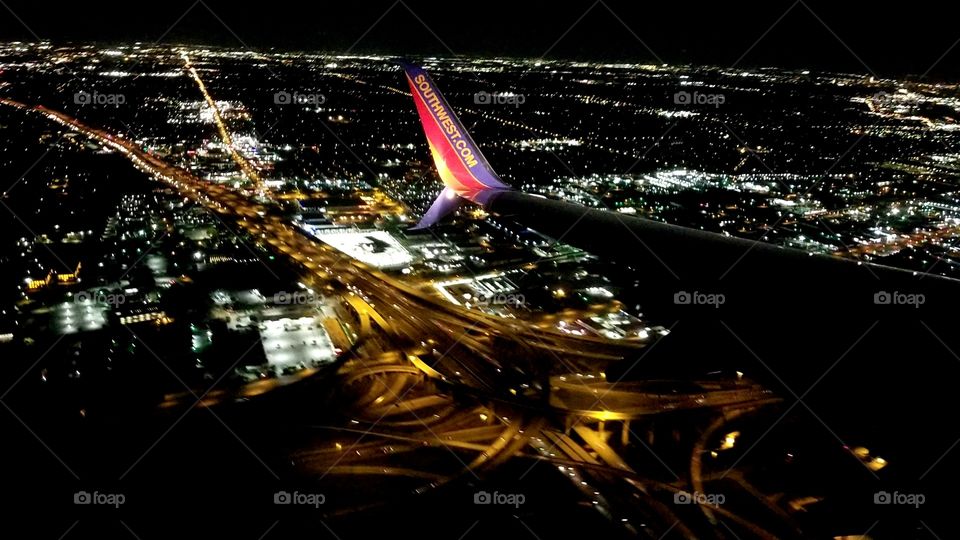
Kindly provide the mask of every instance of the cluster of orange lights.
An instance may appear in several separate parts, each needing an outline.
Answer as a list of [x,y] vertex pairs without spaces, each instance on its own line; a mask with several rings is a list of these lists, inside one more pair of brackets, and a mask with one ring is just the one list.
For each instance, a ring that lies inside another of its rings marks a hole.
[[157,312],[155,313],[149,313],[125,316],[120,318],[120,323],[126,325],[149,322],[152,322],[156,325],[160,326],[169,324],[173,322],[173,319],[165,314],[165,312]]
[[34,292],[42,288],[47,287],[53,284],[72,284],[79,281],[79,272],[81,268],[81,263],[78,263],[75,269],[72,273],[57,273],[52,270],[50,270],[44,279],[35,279],[30,281],[27,286],[29,292]]

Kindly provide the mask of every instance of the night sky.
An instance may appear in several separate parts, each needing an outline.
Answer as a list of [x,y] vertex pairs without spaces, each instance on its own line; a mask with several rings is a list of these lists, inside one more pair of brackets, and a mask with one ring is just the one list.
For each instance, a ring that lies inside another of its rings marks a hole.
[[172,1],[141,3],[108,0],[55,4],[34,1],[4,0],[0,5],[0,40],[36,40],[36,36],[57,41],[196,43],[236,47],[296,49],[418,55],[515,56],[604,60],[658,61],[729,66],[771,66],[871,73],[881,76],[922,76],[960,81],[960,46],[952,48],[960,37],[960,28],[947,3],[922,0],[905,3],[816,1],[718,2],[567,1],[516,1],[451,2],[404,1],[272,2]]

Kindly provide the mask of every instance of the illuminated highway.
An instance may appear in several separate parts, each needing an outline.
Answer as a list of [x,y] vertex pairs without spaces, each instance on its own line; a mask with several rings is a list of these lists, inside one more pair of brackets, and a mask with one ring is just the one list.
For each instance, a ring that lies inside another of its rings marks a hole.
[[183,57],[186,68],[196,83],[207,104],[211,109],[214,121],[221,139],[232,159],[237,165],[246,178],[253,184],[257,192],[261,193],[264,188],[263,182],[258,173],[245,157],[240,154],[235,145],[232,137],[223,120],[216,102],[209,93],[196,68],[192,65],[188,56],[184,53]]
[[[620,453],[635,444],[630,422],[635,421],[643,425],[657,416],[700,409],[717,411],[719,420],[706,434],[690,442],[689,454],[693,488],[704,492],[715,479],[702,474],[700,460],[711,434],[734,418],[780,401],[750,382],[730,383],[701,382],[702,392],[664,394],[629,386],[618,396],[601,395],[612,389],[603,382],[579,386],[579,381],[553,381],[566,387],[564,396],[573,403],[601,400],[624,403],[631,394],[634,407],[627,413],[572,415],[551,398],[550,409],[566,418],[566,428],[555,427],[546,420],[552,413],[534,414],[493,401],[453,407],[447,394],[440,393],[423,374],[402,369],[403,364],[386,361],[369,364],[357,359],[361,366],[350,371],[346,393],[354,396],[354,427],[321,424],[313,429],[335,435],[334,442],[294,455],[295,464],[306,474],[333,475],[377,474],[424,480],[423,490],[435,489],[460,477],[471,478],[512,459],[548,463],[569,480],[602,515],[615,520],[631,531],[650,517],[634,510],[636,497],[648,497],[653,493],[669,498],[691,487],[680,481],[670,484],[642,471],[629,454]],[[426,448],[446,448],[453,467],[462,469],[458,475],[441,478],[422,471],[379,465],[387,456],[406,455],[411,462]],[[727,509],[709,509],[752,531],[759,538],[775,538],[766,529]],[[667,524],[677,520],[670,508],[660,505],[659,511]],[[681,525],[687,538],[697,537]],[[666,400],[674,406],[662,406]],[[622,437],[610,437],[620,431]]]

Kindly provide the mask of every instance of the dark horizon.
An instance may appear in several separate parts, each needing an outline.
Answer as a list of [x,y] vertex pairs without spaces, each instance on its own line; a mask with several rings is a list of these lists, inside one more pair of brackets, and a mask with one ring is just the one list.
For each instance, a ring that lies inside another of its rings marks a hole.
[[505,57],[642,62],[726,67],[804,69],[873,75],[883,78],[927,77],[960,81],[957,44],[960,34],[947,17],[934,17],[937,5],[912,4],[908,13],[862,5],[833,6],[823,2],[775,2],[740,10],[711,5],[640,6],[617,0],[606,2],[579,1],[566,4],[562,14],[539,1],[517,6],[501,2],[485,2],[472,12],[420,2],[370,1],[360,10],[354,5],[314,5],[255,12],[215,0],[208,2],[170,2],[149,20],[119,2],[106,1],[96,10],[82,4],[61,5],[52,17],[43,6],[18,1],[6,3],[0,14],[0,41],[50,41],[56,43],[176,43],[235,48],[317,51],[333,54],[356,53],[438,56]]
[[[486,61],[504,60],[585,63],[590,64],[621,63],[638,65],[649,64],[661,65],[657,62],[646,62],[642,59],[585,57],[551,57],[542,59],[534,55],[454,54],[432,54],[421,52],[400,53],[388,50],[355,50],[348,52],[340,50],[320,48],[315,49],[273,45],[249,46],[207,42],[201,40],[154,43],[139,41],[107,40],[44,40],[40,41],[34,40],[22,40],[0,41],[0,44],[21,43],[29,45],[47,44],[55,48],[70,48],[90,46],[99,48],[124,47],[134,45],[175,48],[180,47],[232,51],[247,51],[262,54],[295,54],[330,56],[373,56],[420,61],[435,59],[444,62],[481,60]],[[952,75],[940,75],[935,72],[923,76],[913,73],[895,73],[874,75],[864,70],[803,66],[780,66],[772,64],[743,64],[732,66],[717,63],[672,61],[664,61],[662,65],[678,68],[755,71],[768,71],[788,73],[808,71],[813,74],[869,77],[874,76],[879,80],[899,81],[949,85],[960,84],[960,71]]]

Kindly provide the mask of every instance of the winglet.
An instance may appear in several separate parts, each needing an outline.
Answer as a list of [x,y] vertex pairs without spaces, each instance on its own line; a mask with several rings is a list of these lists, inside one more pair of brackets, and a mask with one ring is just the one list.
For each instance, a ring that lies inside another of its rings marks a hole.
[[[450,197],[454,194],[478,203],[482,193],[492,190],[498,191],[512,189],[499,178],[425,70],[407,62],[400,62],[411,90],[437,171],[446,188],[428,212],[445,210],[449,212],[456,208],[441,204],[441,199]],[[426,216],[419,227],[427,220]]]

